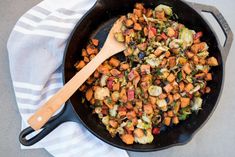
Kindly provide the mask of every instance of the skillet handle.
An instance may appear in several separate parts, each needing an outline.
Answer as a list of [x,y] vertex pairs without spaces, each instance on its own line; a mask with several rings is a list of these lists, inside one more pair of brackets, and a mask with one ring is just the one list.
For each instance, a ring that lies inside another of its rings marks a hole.
[[186,2],[188,3],[194,8],[195,8],[200,12],[206,12],[211,13],[218,23],[223,31],[224,35],[225,33],[225,40],[224,45],[219,44],[219,47],[222,53],[222,57],[224,62],[225,63],[231,47],[233,40],[233,34],[227,22],[219,10],[213,6],[212,6],[201,4],[190,2]]
[[66,104],[62,111],[53,117],[45,124],[40,132],[31,138],[27,139],[26,140],[26,136],[30,135],[32,133],[36,131],[33,128],[29,127],[26,128],[22,131],[21,132],[19,136],[19,140],[22,145],[26,146],[30,146],[38,142],[46,136],[57,127],[64,122],[69,121],[75,121],[76,119],[76,115],[72,113],[74,113],[74,112],[70,104]]

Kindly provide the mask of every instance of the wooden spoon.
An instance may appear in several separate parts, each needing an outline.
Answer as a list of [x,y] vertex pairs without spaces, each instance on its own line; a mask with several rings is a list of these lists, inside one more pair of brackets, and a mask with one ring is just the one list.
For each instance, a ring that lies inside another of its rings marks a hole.
[[31,116],[28,120],[29,125],[35,130],[39,130],[53,115],[75,92],[89,77],[96,69],[103,62],[110,57],[124,50],[125,50],[125,45],[122,43],[117,42],[114,36],[115,31],[116,32],[120,32],[121,26],[122,26],[123,16],[116,21],[111,29],[105,42],[102,48],[98,54],[84,67],[68,82],[51,98],[41,107]]

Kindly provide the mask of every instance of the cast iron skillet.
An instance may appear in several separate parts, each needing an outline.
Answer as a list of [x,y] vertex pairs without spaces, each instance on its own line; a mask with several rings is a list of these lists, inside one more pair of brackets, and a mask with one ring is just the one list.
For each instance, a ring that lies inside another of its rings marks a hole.
[[[224,69],[226,59],[233,39],[233,35],[230,28],[222,15],[215,7],[181,1],[179,0],[139,0],[135,1],[131,0],[120,0],[116,1],[106,0],[99,0],[80,21],[76,26],[70,36],[64,56],[63,69],[64,83],[68,81],[77,72],[73,64],[79,59],[81,59],[81,50],[86,44],[90,37],[95,37],[99,39],[102,45],[114,21],[120,16],[132,11],[135,3],[140,2],[144,3],[145,7],[149,7],[153,8],[159,4],[165,4],[171,6],[179,18],[179,22],[181,22],[191,29],[205,32],[202,40],[207,42],[210,48],[211,55],[216,56],[220,66],[212,68],[213,80],[208,83],[211,88],[211,93],[203,96],[203,109],[197,114],[199,115],[193,114],[189,118],[178,125],[167,129],[155,137],[153,143],[144,145],[139,144],[127,145],[123,143],[119,137],[112,138],[100,122],[97,116],[92,114],[88,101],[83,104],[81,102],[83,95],[77,91],[66,104],[63,110],[59,114],[55,116],[43,127],[42,131],[32,138],[27,140],[25,137],[34,131],[30,126],[20,133],[19,139],[22,144],[26,146],[33,145],[47,135],[59,125],[65,122],[70,121],[81,123],[92,133],[97,137],[106,142],[114,146],[124,149],[134,151],[154,151],[171,147],[177,145],[181,145],[187,143],[195,133],[207,120],[215,109],[217,103],[221,93],[225,76]],[[221,27],[226,37],[225,45],[220,45],[216,35],[206,20],[201,16],[201,12],[208,12],[212,14]],[[121,54],[117,56],[122,59]]]

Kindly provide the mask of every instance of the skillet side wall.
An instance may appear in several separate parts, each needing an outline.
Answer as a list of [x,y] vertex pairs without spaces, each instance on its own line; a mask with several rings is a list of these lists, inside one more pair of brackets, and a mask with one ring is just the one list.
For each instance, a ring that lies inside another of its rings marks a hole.
[[[135,151],[151,151],[163,149],[174,145],[187,143],[191,139],[193,134],[207,119],[215,107],[221,89],[223,76],[223,64],[221,54],[218,48],[218,44],[212,30],[210,28],[206,22],[202,19],[198,13],[183,2],[178,0],[160,0],[158,1],[144,0],[137,2],[142,2],[146,5],[144,6],[153,8],[159,4],[165,4],[171,6],[174,12],[178,15],[179,19],[178,21],[184,24],[191,29],[198,31],[203,31],[204,35],[202,41],[208,42],[210,55],[212,55],[216,57],[219,63],[219,67],[212,68],[213,80],[208,83],[212,90],[211,93],[203,96],[203,109],[197,115],[193,114],[190,118],[176,126],[168,129],[157,136],[152,144],[142,145],[137,144],[131,145],[127,145],[122,142],[119,137],[112,138],[95,115],[92,115],[91,110],[88,103],[82,104],[81,102],[83,95],[79,92],[77,92],[71,97],[70,102],[76,110],[78,117],[84,125],[85,127],[102,140],[120,148]],[[101,0],[96,3],[94,8],[79,22],[71,36],[65,55],[64,64],[64,79],[66,83],[76,72],[74,65],[77,60],[81,59],[81,51],[89,40],[90,37],[98,37],[98,38],[102,44],[105,40],[106,36],[108,32],[108,28],[110,28],[112,23],[118,16],[127,14],[127,13],[132,11],[135,2],[131,0],[121,0],[117,1]]]

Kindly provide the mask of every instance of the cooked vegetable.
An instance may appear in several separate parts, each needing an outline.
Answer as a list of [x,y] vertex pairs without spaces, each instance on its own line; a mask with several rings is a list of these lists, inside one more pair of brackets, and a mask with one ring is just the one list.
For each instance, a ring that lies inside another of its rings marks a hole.
[[153,113],[153,109],[151,104],[146,104],[148,105],[144,105],[144,112],[147,114],[152,114]]
[[98,49],[93,46],[95,45],[88,45],[86,50],[88,54],[88,55],[92,56],[90,55],[97,54],[98,53]]
[[181,106],[181,108],[187,107],[190,103],[190,98],[182,98],[184,97],[180,98]]
[[106,116],[102,118],[102,122],[104,125],[108,125],[109,123],[109,116]]
[[82,69],[85,65],[85,62],[83,61],[79,61],[79,62],[75,64],[76,69],[78,70]]
[[193,34],[192,30],[190,30],[187,28],[182,28],[180,31],[179,35],[179,39],[181,39],[186,46],[191,46],[193,43]]
[[174,100],[177,100],[181,97],[179,93],[175,93],[173,96]]
[[209,66],[218,66],[218,63],[216,58],[215,57],[212,57],[208,58],[207,62]]
[[[144,144],[151,143],[154,139],[153,135],[157,135],[163,131],[162,127],[176,125],[181,121],[185,120],[194,112],[199,112],[203,105],[202,94],[210,93],[213,88],[209,87],[207,81],[213,80],[213,75],[209,70],[219,64],[216,58],[210,55],[208,44],[202,41],[203,32],[191,30],[184,25],[172,19],[173,13],[171,7],[164,5],[157,6],[155,10],[144,8],[143,3],[137,3],[132,13],[125,16],[121,30],[114,33],[116,40],[126,45],[126,49],[124,52],[125,58],[119,59],[119,57],[114,56],[109,59],[99,66],[92,76],[78,89],[84,93],[86,100],[89,101],[95,115],[96,113],[112,137],[119,135],[123,142],[127,144],[139,143]],[[74,66],[78,70],[82,69],[98,52],[99,41],[96,39],[91,39],[85,49],[82,50],[83,60],[78,61]]]
[[113,105],[115,106],[111,109],[109,111],[110,116],[115,117],[117,114],[118,105]]
[[167,81],[172,82],[175,80],[175,75],[171,73],[167,78]]
[[134,26],[134,30],[141,31],[142,29],[141,25],[139,23],[135,23]]
[[157,101],[157,105],[161,108],[168,106],[167,105],[167,103],[165,99],[158,99]]
[[182,69],[188,74],[190,74],[192,71],[189,63],[186,63],[183,67]]
[[131,27],[134,23],[131,19],[127,19],[125,22],[125,24],[127,27]]
[[99,40],[97,39],[91,39],[92,43],[94,46],[98,46],[99,42]]
[[164,120],[164,124],[167,126],[169,126],[171,122],[171,118],[169,117],[165,117]]
[[152,142],[154,138],[152,134],[150,129],[148,129],[147,131],[146,129],[146,134],[145,135],[141,137],[137,137],[137,136],[134,138],[135,142],[143,144],[151,143]]
[[170,93],[171,92],[173,88],[171,84],[167,84],[164,88],[164,90],[168,93]]
[[212,79],[212,74],[211,73],[207,73],[205,79],[207,81],[213,80]]
[[203,100],[199,97],[194,97],[194,98],[191,109],[195,111],[197,111],[201,109],[202,103]]
[[154,9],[158,12],[164,11],[166,15],[172,16],[170,15],[172,15],[172,11],[171,7],[170,7],[166,5],[161,4],[159,5]]
[[106,75],[102,75],[102,76],[100,80],[100,86],[102,86],[102,87],[106,85],[107,83],[107,79],[110,78]]
[[147,63],[153,68],[159,66],[159,65],[161,61],[157,58],[155,58],[155,55],[154,57],[150,57],[146,59],[146,63]]
[[134,142],[134,138],[132,134],[123,134],[121,137],[122,141],[127,144],[133,144]]
[[194,43],[191,47],[191,51],[195,53],[195,54],[201,51],[207,51],[208,49],[208,47],[207,43],[203,42],[195,44]]
[[94,93],[95,99],[102,100],[104,100],[105,97],[109,97],[110,96],[110,92],[108,88],[107,87],[101,88],[102,87],[97,87],[95,91],[95,95]]
[[175,118],[174,116],[172,120],[173,124],[178,124],[179,122],[179,120],[177,116],[175,116]]
[[111,95],[111,97],[114,102],[118,101],[120,94],[118,91],[114,91]]
[[86,94],[86,98],[89,102],[92,98],[93,94],[93,90],[92,89],[88,89],[90,90],[87,90]]
[[142,129],[138,128],[137,127],[134,131],[134,133],[135,137],[140,138],[144,136],[144,131]]
[[189,83],[189,85],[188,83],[184,89],[186,92],[190,92],[194,87],[192,83]]
[[162,92],[162,88],[159,86],[153,86],[153,85],[149,87],[148,90],[149,94],[152,96],[159,96]]
[[129,64],[125,63],[124,63],[120,65],[120,70],[125,70],[129,69]]
[[120,63],[120,61],[112,57],[109,62],[110,64],[111,65],[115,67],[118,67]]
[[173,37],[175,35],[175,31],[172,27],[168,27],[167,30],[167,34],[169,37]]
[[136,127],[138,128],[145,129],[145,130],[151,128],[152,127],[151,124],[143,122],[140,118],[138,121],[138,123]]
[[114,34],[115,37],[118,42],[124,42],[124,37],[122,33],[120,32],[118,32]]

